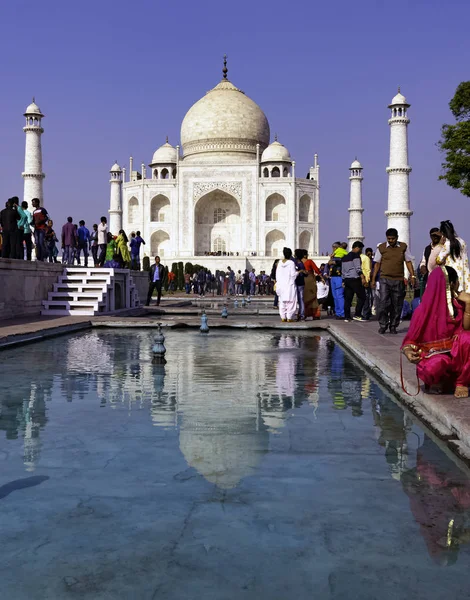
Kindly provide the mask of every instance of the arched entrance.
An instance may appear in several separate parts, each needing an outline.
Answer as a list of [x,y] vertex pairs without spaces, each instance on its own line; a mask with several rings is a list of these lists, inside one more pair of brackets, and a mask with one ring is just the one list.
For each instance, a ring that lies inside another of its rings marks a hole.
[[[167,231],[159,230],[152,233],[151,238],[151,242],[150,244],[152,257],[159,256],[162,258],[170,255],[170,237]],[[153,262],[151,259],[151,265]]]
[[267,197],[266,202],[266,215],[265,217],[266,221],[275,221],[286,222],[286,202],[285,197],[278,193],[274,193]]
[[310,256],[313,250],[312,237],[312,236],[311,232],[307,231],[304,231],[300,233],[299,240],[299,248],[307,250],[309,253]]
[[235,198],[222,190],[216,189],[200,198],[195,207],[194,245],[195,249],[195,255],[202,255],[215,252],[242,252],[242,237],[240,211],[240,206]]
[[313,222],[313,203],[312,199],[308,194],[304,194],[299,201],[299,221],[304,222]]
[[160,194],[152,198],[151,203],[151,222],[166,222],[170,221],[170,202],[167,196]]
[[278,230],[272,230],[266,235],[265,248],[266,256],[271,257],[278,258],[282,256],[282,251],[285,244],[285,237],[284,233]]

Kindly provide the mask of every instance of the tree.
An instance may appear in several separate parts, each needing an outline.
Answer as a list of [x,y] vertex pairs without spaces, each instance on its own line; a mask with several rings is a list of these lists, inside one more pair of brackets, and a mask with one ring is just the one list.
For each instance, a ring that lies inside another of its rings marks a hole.
[[442,135],[441,139],[438,144],[440,151],[445,154],[445,161],[442,165],[444,173],[439,176],[439,180],[445,180],[450,187],[460,190],[462,194],[470,197],[470,81],[459,83],[453,99],[449,102],[449,107],[457,122],[455,125],[444,124],[441,131]]

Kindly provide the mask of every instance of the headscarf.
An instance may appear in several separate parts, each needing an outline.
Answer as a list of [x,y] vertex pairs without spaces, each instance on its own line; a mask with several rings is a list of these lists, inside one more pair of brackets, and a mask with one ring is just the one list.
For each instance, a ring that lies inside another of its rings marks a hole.
[[[458,302],[452,300],[446,267],[439,267],[432,271],[428,279],[427,285],[420,304],[414,313],[406,336],[401,347],[411,344],[419,345],[448,340],[455,334],[462,323],[462,311]],[[454,318],[454,307],[460,309]]]

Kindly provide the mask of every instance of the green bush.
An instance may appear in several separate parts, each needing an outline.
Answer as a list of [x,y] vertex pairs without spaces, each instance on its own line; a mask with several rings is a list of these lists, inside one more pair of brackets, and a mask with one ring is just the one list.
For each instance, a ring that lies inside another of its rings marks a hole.
[[194,266],[189,262],[185,263],[184,272],[189,274],[192,276],[194,273]]
[[177,288],[179,290],[183,290],[184,288],[184,267],[183,262],[178,262],[178,266],[176,282]]
[[[163,273],[163,279],[162,284],[164,288],[165,291],[168,291],[169,282],[168,279],[168,269],[165,265]],[[174,264],[176,264],[175,262]]]
[[144,272],[145,271],[150,271],[150,259],[148,256],[144,256],[142,263]]

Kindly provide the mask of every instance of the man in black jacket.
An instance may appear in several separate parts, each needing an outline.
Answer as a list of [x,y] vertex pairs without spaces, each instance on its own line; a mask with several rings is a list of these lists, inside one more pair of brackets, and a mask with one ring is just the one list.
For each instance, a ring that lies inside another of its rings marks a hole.
[[159,306],[161,298],[162,286],[164,274],[164,267],[160,263],[160,257],[156,255],[155,259],[155,263],[151,267],[149,273],[149,286],[147,298],[146,306],[149,306],[151,298],[155,289],[157,290],[157,306]]
[[442,235],[437,227],[432,227],[429,233],[431,240],[431,244],[425,247],[421,261],[419,266],[420,276],[420,280],[422,280],[423,288],[423,292],[426,285],[429,272],[428,267],[428,262],[433,248],[440,243]]
[[5,208],[0,213],[0,224],[2,228],[2,258],[10,258],[14,259],[17,258],[18,221],[21,217],[14,205],[13,199],[10,198],[6,203]]

